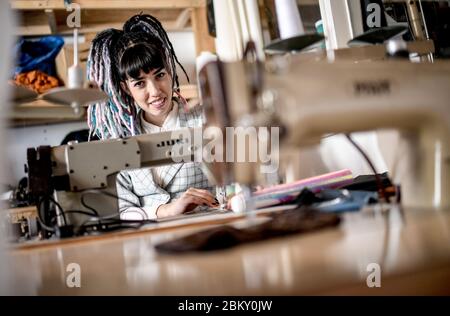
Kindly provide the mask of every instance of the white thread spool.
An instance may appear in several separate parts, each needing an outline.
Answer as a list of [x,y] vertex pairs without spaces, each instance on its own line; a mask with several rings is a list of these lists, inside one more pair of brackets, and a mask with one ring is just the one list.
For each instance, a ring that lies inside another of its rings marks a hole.
[[74,28],[73,32],[74,38],[74,44],[73,42],[74,48],[73,64],[68,70],[68,80],[67,87],[70,88],[82,88],[83,86],[84,81],[83,74],[83,70],[79,64],[78,59],[78,29]]
[[298,8],[296,0],[276,0],[275,5],[278,24],[280,34],[280,38],[283,39],[305,34],[304,28]]
[[230,199],[230,204],[231,210],[235,213],[242,213],[245,211],[246,207],[245,198],[243,195],[244,194],[237,194]]

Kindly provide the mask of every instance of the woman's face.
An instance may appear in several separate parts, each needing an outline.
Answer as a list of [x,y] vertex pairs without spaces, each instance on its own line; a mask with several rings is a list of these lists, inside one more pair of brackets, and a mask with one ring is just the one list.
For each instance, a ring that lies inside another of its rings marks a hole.
[[165,68],[155,69],[146,74],[141,70],[140,76],[137,79],[131,78],[126,79],[126,84],[129,92],[139,107],[146,112],[146,118],[152,123],[162,123],[172,108],[172,78]]

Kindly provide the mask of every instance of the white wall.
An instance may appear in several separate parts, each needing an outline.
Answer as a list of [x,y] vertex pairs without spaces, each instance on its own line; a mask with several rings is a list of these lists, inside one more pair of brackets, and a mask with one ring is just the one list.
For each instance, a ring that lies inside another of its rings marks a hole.
[[[190,79],[190,84],[196,83],[196,72],[195,68],[196,54],[195,41],[193,32],[169,32],[168,34],[170,41],[171,41],[178,59],[185,69]],[[187,84],[187,81],[181,69],[178,69],[177,73],[181,84]]]
[[24,164],[26,164],[26,152],[28,147],[37,147],[43,145],[48,145],[53,146],[60,145],[65,136],[72,131],[87,128],[87,123],[83,121],[84,122],[77,122],[24,127],[8,128],[6,132],[8,149],[5,152],[4,158],[7,165],[6,173],[3,181],[11,185],[16,185],[21,178],[26,176],[24,169]]

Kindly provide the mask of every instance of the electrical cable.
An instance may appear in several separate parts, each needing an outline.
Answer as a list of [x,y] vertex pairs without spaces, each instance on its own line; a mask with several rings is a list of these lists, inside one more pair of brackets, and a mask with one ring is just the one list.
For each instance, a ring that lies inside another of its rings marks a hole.
[[[98,213],[94,210],[96,212],[89,212],[81,210],[66,210],[65,209],[64,214],[72,214],[70,213],[81,214],[91,216],[98,216]],[[63,214],[58,214],[52,218],[52,220],[55,219],[60,216],[63,216]]]
[[44,195],[43,198],[42,196],[38,202],[37,209],[37,218],[41,226],[46,230],[51,232],[55,232],[55,228],[48,226],[47,225],[44,221],[42,217],[41,211],[42,207],[42,203],[44,202],[46,197]]
[[[78,232],[91,226],[99,227],[108,227],[108,229],[101,229],[96,231],[105,231],[116,230],[122,228],[138,228],[147,223],[154,223],[157,221],[149,219],[144,209],[140,205],[111,193],[100,190],[86,190],[81,197],[81,204],[90,211],[77,210],[73,209],[69,210],[64,210],[56,200],[50,196],[42,196],[38,203],[38,220],[42,227],[48,231],[54,233],[58,230],[54,227],[48,226],[45,222],[42,216],[42,203],[46,201],[53,203],[60,211],[60,213],[50,219],[50,223],[54,221],[60,216],[62,216],[64,221],[64,225],[68,225],[66,214],[74,213],[92,216],[78,227]],[[142,217],[142,220],[129,220],[115,219],[127,210],[120,211],[116,214],[104,216],[99,216],[99,213],[92,206],[88,205],[84,199],[86,195],[90,193],[101,194],[121,200],[131,204],[139,209],[139,213]],[[95,224],[87,225],[87,223],[97,221]],[[101,221],[108,221],[105,223]],[[110,226],[112,225],[119,225],[117,226]],[[134,225],[138,223],[140,225]]]
[[[102,222],[100,221],[111,220],[112,220],[118,217],[120,217],[121,213],[125,212],[127,210],[123,210],[116,214],[98,217],[92,217],[89,219],[83,222],[80,226],[80,228],[86,226],[86,224],[92,221],[96,221],[100,222],[97,224],[101,224]],[[156,221],[148,219],[145,213],[144,214],[140,213],[143,217],[141,221],[147,221],[156,222]],[[125,220],[121,220],[120,218],[117,220],[122,221],[127,221]]]
[[67,219],[65,215],[64,211],[60,204],[57,202],[56,201],[53,197],[49,196],[48,195],[48,199],[58,207],[60,211],[61,216],[63,217],[64,223],[66,226],[67,224]]
[[82,206],[83,206],[88,209],[92,211],[93,212],[95,216],[99,216],[98,212],[93,208],[86,203],[84,199],[85,195],[86,194],[82,194],[81,197],[81,202]]
[[[155,223],[156,221],[148,219],[147,213],[145,211],[142,207],[134,202],[128,200],[124,198],[118,196],[112,193],[101,190],[92,189],[84,191],[82,195],[82,200],[85,195],[91,193],[98,194],[102,194],[120,200],[124,201],[138,208],[143,213],[138,213],[142,216],[142,220],[139,220],[139,222],[142,222],[142,225],[148,223]],[[98,221],[97,225],[111,225],[107,223],[102,223],[102,221],[108,220],[112,220],[120,216],[120,215],[127,210],[123,210],[116,214],[104,216],[94,216],[83,222],[79,227],[79,232],[84,228],[88,227],[87,223],[94,221]],[[130,222],[129,221],[118,219],[115,223],[125,224]],[[90,206],[87,206],[92,210],[94,209]],[[86,203],[83,205],[87,205]],[[140,226],[136,227],[139,228]]]
[[91,224],[87,224],[92,220],[92,218],[84,222],[80,225],[76,234],[80,235],[84,232],[88,231],[88,229],[92,227],[94,231],[99,232],[106,232],[126,228],[132,228],[137,229],[146,224],[151,223],[155,223],[157,221],[149,219],[135,220],[131,220],[115,219],[114,217],[120,216],[120,213],[107,218],[103,217],[101,224],[100,222]]
[[389,203],[389,200],[384,187],[383,185],[380,177],[376,170],[376,169],[369,157],[361,147],[351,138],[350,134],[345,134],[346,137],[353,146],[358,150],[370,167],[373,172],[375,177],[378,190],[378,195],[380,200],[383,200]]
[[[91,190],[87,190],[82,193],[82,201],[86,194],[92,193],[97,194],[102,194],[128,203],[142,211],[143,217],[143,219],[148,219],[147,213],[145,211],[142,207],[142,206],[134,202],[109,192],[101,190],[95,189],[89,189]],[[123,212],[125,211],[119,211],[119,215]],[[108,218],[107,216],[103,216],[103,218]],[[93,210],[93,208],[88,206],[89,208]],[[117,214],[113,215],[117,217]]]

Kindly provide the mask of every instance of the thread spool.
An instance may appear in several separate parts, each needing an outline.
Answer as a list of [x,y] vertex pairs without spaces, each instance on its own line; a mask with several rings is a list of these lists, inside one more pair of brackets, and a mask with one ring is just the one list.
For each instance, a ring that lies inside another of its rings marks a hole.
[[300,14],[298,9],[296,0],[276,0],[275,3],[276,12],[278,23],[279,30],[281,39],[284,39],[300,35],[304,35],[305,33],[303,25]]

